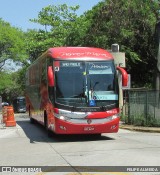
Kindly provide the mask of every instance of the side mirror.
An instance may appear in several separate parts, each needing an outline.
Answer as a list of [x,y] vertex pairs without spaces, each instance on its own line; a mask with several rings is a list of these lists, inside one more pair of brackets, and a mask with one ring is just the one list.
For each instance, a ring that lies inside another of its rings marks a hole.
[[52,66],[49,66],[48,69],[48,86],[53,87],[54,85],[54,75]]
[[128,75],[125,69],[122,68],[118,66],[117,69],[118,70],[121,72],[122,78],[122,86],[127,86],[128,82]]

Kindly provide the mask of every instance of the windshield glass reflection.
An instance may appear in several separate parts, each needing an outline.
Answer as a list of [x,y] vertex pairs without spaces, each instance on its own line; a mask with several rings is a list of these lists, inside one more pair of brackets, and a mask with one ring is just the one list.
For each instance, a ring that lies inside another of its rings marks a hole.
[[96,106],[104,106],[110,104],[115,102],[113,101],[118,101],[118,91],[115,67],[114,68],[114,64],[112,61],[104,62],[87,62],[61,61],[58,65],[60,66],[56,67],[55,67],[56,89],[56,102],[66,105],[70,106],[81,107],[85,107],[89,106],[89,102],[93,97],[95,101],[96,99]]

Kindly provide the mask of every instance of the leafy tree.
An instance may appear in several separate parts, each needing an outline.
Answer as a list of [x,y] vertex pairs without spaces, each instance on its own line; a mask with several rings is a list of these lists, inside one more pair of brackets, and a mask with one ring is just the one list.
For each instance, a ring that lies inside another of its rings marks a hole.
[[14,72],[12,76],[16,77],[14,79],[16,83],[17,84],[18,84],[20,88],[18,93],[22,95],[22,97],[25,93],[25,85],[26,81],[25,83],[26,79],[26,76],[25,78],[26,74],[26,71],[28,67],[28,65],[24,66],[23,65],[22,69],[18,70],[14,75]]
[[71,7],[73,6],[69,7],[65,4],[64,4],[56,6],[52,5],[43,8],[42,11],[40,11],[38,15],[38,19],[31,19],[31,21],[37,23],[41,24],[45,28],[42,30],[41,28],[39,31],[33,30],[29,30],[27,33],[28,38],[26,40],[27,46],[27,50],[30,56],[30,60],[33,61],[43,52],[50,47],[54,47],[67,45],[66,44],[66,39],[70,30],[73,28],[73,24],[77,18],[76,10],[80,7],[79,6]]
[[138,84],[138,86],[142,86],[152,81],[153,70],[155,69],[156,60],[155,58],[157,53],[156,52],[155,37],[154,39],[155,25],[158,17],[158,13],[159,8],[158,1],[142,0],[141,1],[137,0],[129,0],[127,1],[123,0],[119,1],[115,0],[106,0],[98,4],[99,10],[95,9],[92,21],[92,23],[88,29],[87,33],[85,37],[85,45],[105,48],[106,49],[110,48],[111,44],[116,43],[120,44],[120,49],[126,53],[127,61],[127,67],[129,72],[132,76],[132,81],[134,84]]
[[14,97],[18,96],[23,94],[23,91],[21,87],[21,86],[22,85],[17,83],[18,73],[16,72],[12,73],[8,73],[3,71],[4,72],[0,72],[0,96],[2,96],[3,101],[6,101],[10,103],[11,104]]
[[27,49],[30,56],[30,60],[33,61],[43,52],[49,47],[64,46],[89,46],[100,47],[105,49],[109,49],[113,43],[118,43],[120,46],[120,50],[126,53],[127,63],[127,68],[132,77],[133,86],[143,86],[152,82],[152,79],[156,65],[157,47],[155,41],[155,25],[157,21],[159,12],[159,7],[158,0],[129,0],[127,1],[123,0],[119,1],[115,0],[104,0],[99,3],[91,10],[78,17],[76,14],[76,10],[80,7],[77,6],[73,7],[69,7],[65,4],[57,6],[50,6],[43,8],[41,12],[39,12],[38,19],[32,19],[31,21],[38,23],[44,26],[44,30],[31,30],[26,33],[28,37],[26,41],[27,45]]
[[26,41],[26,50],[29,55],[29,61],[32,62],[43,52],[45,51],[47,47],[46,44],[47,37],[44,35],[48,35],[47,34],[45,31],[41,30],[37,31],[38,30],[29,30],[26,34],[25,43]]
[[71,29],[70,30],[66,40],[66,45],[71,46],[88,46],[87,41],[89,39],[85,37],[88,35],[90,35],[90,33],[88,33],[89,29],[90,29],[94,19],[93,20],[95,13],[97,13],[100,9],[100,7],[104,4],[101,2],[99,3],[91,9],[93,10],[89,10],[82,15],[78,17],[77,18],[73,24]]
[[0,71],[1,71],[5,63],[8,59],[12,59],[13,61],[17,61],[24,62],[27,56],[25,51],[24,34],[22,31],[17,28],[13,27],[10,26],[10,24],[4,21],[0,18]]

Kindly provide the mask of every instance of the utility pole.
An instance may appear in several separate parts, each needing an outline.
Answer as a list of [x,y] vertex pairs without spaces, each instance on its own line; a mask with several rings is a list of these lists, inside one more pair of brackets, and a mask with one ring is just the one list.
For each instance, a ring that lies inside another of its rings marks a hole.
[[156,29],[155,27],[156,32],[155,30],[156,35],[156,39],[158,42],[158,49],[157,60],[156,75],[156,90],[159,91],[160,91],[160,18],[156,24]]
[[2,97],[0,95],[0,112],[2,109]]

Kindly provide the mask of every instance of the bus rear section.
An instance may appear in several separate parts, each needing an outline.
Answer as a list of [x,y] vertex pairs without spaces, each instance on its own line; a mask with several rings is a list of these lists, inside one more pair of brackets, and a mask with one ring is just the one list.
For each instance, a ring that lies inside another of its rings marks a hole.
[[[32,66],[28,70],[27,75],[27,84],[26,88],[27,102],[31,121],[36,120],[47,128],[48,131],[51,131],[57,134],[97,134],[118,132],[120,116],[119,105],[119,90],[117,72],[113,58],[107,51],[101,49],[87,48],[62,48],[58,49],[52,49],[48,55],[42,57]],[[122,79],[126,82],[127,73],[121,69],[122,73]],[[46,70],[42,69],[44,66]]]

